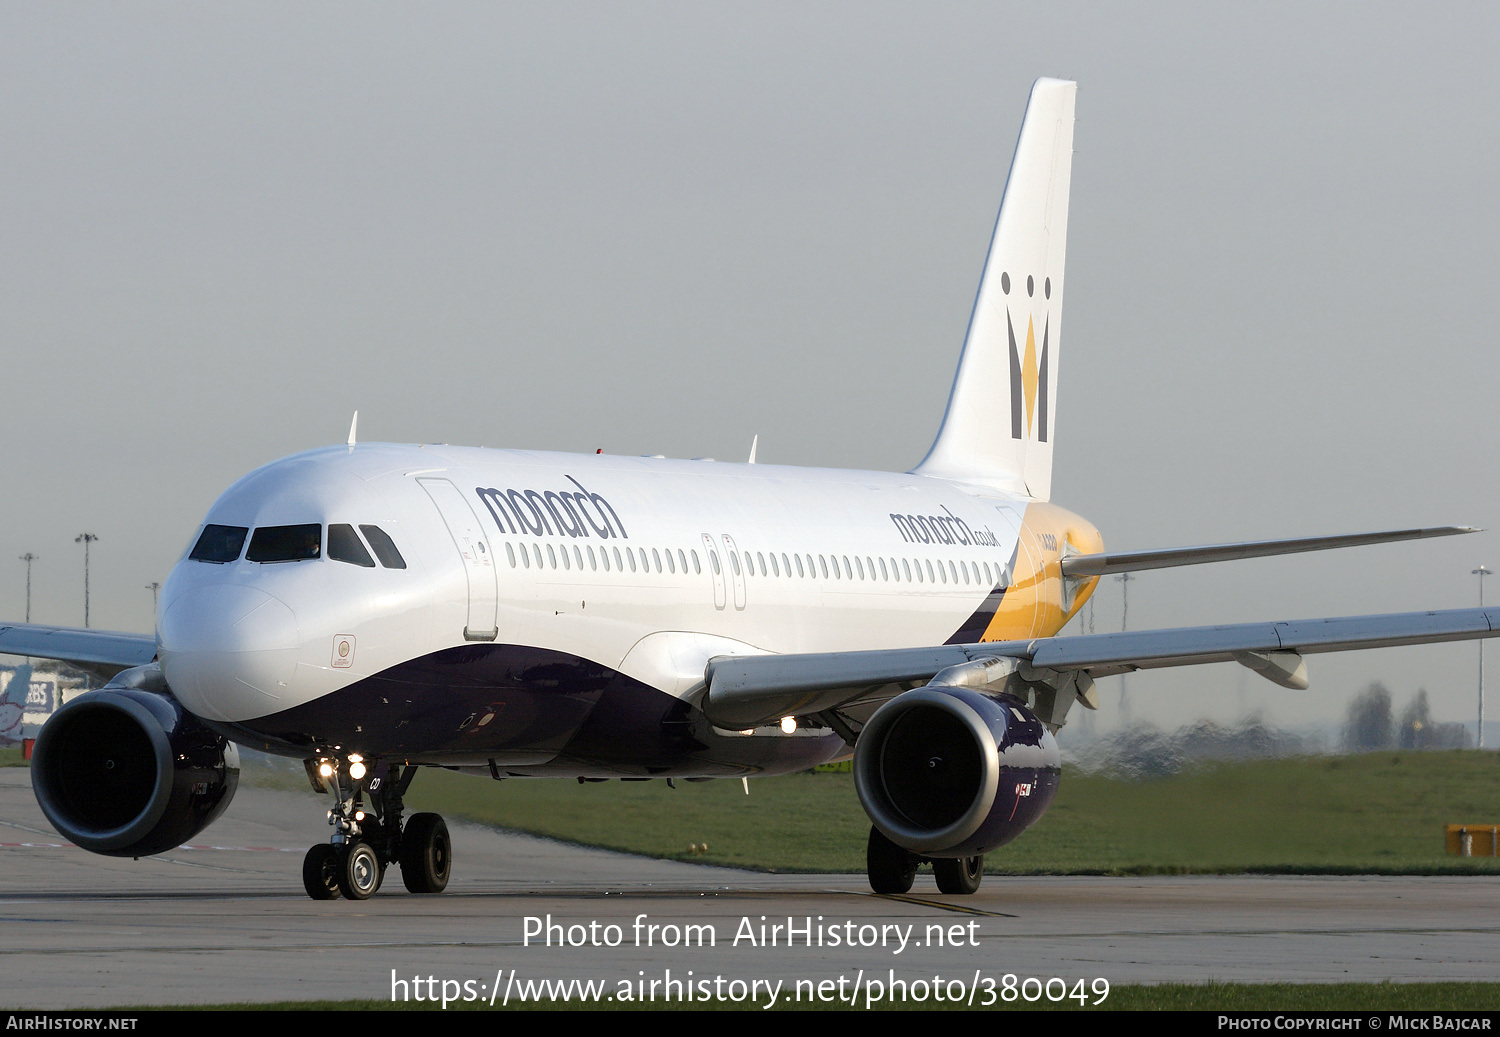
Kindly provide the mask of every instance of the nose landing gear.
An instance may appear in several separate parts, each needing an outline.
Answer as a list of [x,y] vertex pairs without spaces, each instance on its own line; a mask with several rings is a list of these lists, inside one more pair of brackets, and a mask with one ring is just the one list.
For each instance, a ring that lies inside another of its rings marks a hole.
[[[403,797],[418,769],[390,764],[385,775],[364,780],[366,770],[361,759],[351,756],[351,765],[341,774],[338,761],[330,759],[305,761],[313,788],[333,794],[337,803],[328,813],[328,823],[336,829],[329,843],[312,846],[302,862],[305,892],[314,900],[367,899],[380,888],[387,866],[400,864],[404,885],[412,893],[440,893],[446,888],[451,872],[451,844],[444,819],[434,813],[416,813],[402,827]],[[367,794],[370,801],[370,813],[361,806]]]

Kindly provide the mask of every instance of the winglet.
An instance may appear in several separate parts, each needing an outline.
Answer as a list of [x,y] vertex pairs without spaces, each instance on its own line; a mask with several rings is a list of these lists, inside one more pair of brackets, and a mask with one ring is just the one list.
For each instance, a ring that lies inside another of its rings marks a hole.
[[347,442],[348,447],[351,449],[356,445],[356,439],[358,415],[358,410],[356,409],[353,414]]
[[758,434],[755,434],[752,441],[752,445],[747,464],[756,464],[756,455],[758,444]]

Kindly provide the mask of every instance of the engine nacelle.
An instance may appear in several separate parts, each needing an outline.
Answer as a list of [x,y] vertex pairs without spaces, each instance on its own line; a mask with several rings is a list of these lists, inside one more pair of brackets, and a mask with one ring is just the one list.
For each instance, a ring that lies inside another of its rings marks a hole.
[[859,735],[854,757],[855,784],[861,803],[877,829],[899,846],[928,857],[967,857],[983,854],[1010,841],[1042,816],[1056,794],[1060,773],[1060,756],[1055,737],[1016,696],[969,688],[930,686],[909,691],[887,702],[874,714]]
[[235,745],[207,729],[168,694],[111,685],[71,700],[44,725],[35,744],[31,769],[34,791],[41,809],[58,832],[84,849],[109,856],[134,857],[156,854],[180,845],[216,819],[229,805],[239,781],[239,758]]

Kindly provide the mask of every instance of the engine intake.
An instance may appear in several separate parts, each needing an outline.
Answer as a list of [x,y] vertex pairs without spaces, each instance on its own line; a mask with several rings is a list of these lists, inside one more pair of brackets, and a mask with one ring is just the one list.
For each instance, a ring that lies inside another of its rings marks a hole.
[[78,697],[56,712],[42,729],[34,747],[32,773],[34,791],[42,811],[60,834],[87,850],[108,856],[135,857],[159,853],[182,844],[217,818],[229,804],[238,785],[239,761],[236,746],[204,727],[169,694],[112,685]]
[[1060,775],[1060,756],[1055,738],[1018,697],[1001,692],[934,685],[906,692],[883,705],[861,731],[854,755],[854,779],[861,803],[877,829],[899,846],[929,857],[972,857],[1009,842],[1042,816],[1055,795]]

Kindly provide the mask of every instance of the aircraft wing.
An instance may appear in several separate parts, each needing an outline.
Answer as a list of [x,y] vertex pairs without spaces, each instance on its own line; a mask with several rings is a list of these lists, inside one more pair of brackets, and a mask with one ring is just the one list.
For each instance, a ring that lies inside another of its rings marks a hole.
[[806,716],[855,705],[869,706],[924,683],[948,667],[991,657],[1014,659],[1039,676],[1080,672],[1096,677],[1142,669],[1230,661],[1242,663],[1285,687],[1306,688],[1303,654],[1474,639],[1500,635],[1500,609],[1464,609],[1110,633],[923,648],[816,654],[717,657],[708,664],[702,709],[712,723],[728,729],[744,729],[775,722],[785,716]]
[[1061,567],[1063,575],[1076,578],[1231,560],[1275,556],[1479,532],[1473,527],[1447,526],[1290,539],[1229,543],[1191,547],[1078,555],[1062,558]]
[[157,649],[154,635],[29,624],[2,624],[0,628],[0,654],[59,660],[107,679],[123,670],[148,663],[155,659]]

